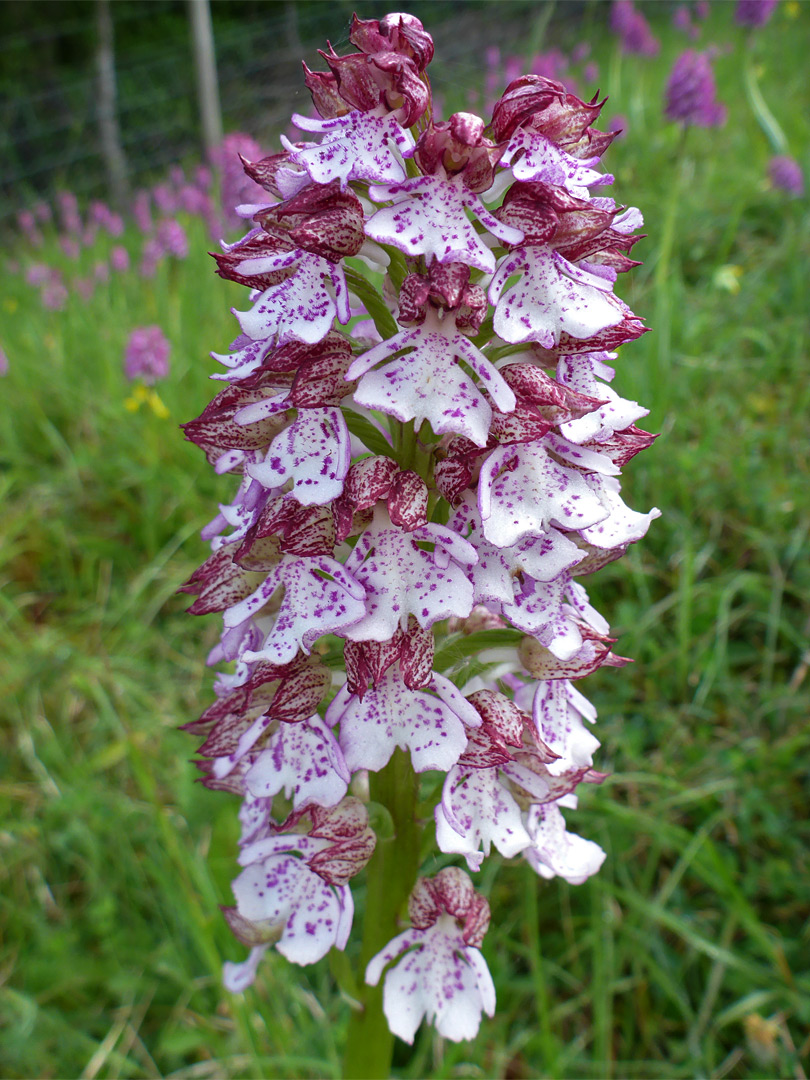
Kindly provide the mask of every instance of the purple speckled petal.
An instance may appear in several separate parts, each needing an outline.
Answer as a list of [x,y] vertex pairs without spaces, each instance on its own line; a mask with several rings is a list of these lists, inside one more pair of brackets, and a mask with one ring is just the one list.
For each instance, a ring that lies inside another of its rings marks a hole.
[[299,877],[303,874],[311,874],[304,860],[293,853],[279,854],[249,864],[231,884],[240,916],[255,922],[267,923],[268,928],[284,924],[292,908]]
[[504,225],[491,217],[477,197],[465,187],[460,175],[450,180],[435,176],[422,176],[403,183],[369,189],[371,198],[379,202],[395,199],[394,204],[377,211],[365,225],[366,235],[371,239],[394,246],[409,256],[424,255],[429,265],[435,259],[439,262],[462,262],[488,273],[495,270],[495,257],[477,233],[464,210],[469,205],[480,219],[484,219],[491,232],[512,243],[518,243],[523,235],[520,231]]
[[279,393],[244,406],[234,413],[233,419],[235,423],[241,426],[247,426],[261,421],[286,410],[290,408],[288,401],[288,389]]
[[[389,1026],[393,1034],[411,1044],[425,1011],[425,1007],[416,993],[417,982],[415,980],[410,992],[400,995],[393,986],[390,998],[385,1000],[384,1007]],[[418,946],[421,951],[425,931],[411,928],[395,937],[374,957],[368,963],[365,974],[365,980],[368,985],[376,986],[387,964]],[[386,987],[388,982],[386,975]]]
[[577,197],[588,199],[588,186],[612,184],[614,177],[597,171],[592,166],[599,162],[599,158],[579,159],[570,156],[552,141],[539,133],[533,133],[519,127],[512,135],[500,164],[509,165],[517,154],[522,154],[512,167],[513,178],[522,181],[541,181],[551,185],[564,187]]
[[[482,352],[457,330],[453,318],[439,320],[437,312],[430,310],[422,326],[403,331],[358,357],[348,370],[347,379],[361,378],[354,397],[359,404],[382,411],[404,422],[414,420],[417,427],[427,418],[436,434],[452,433],[464,435],[480,447],[486,445],[492,413],[490,405],[472,380],[455,360],[460,359],[469,364],[502,412],[512,412],[516,397],[503,378]],[[371,367],[405,347],[413,350],[392,360],[372,372]]]
[[396,183],[405,179],[406,174],[395,147],[399,154],[412,148],[415,142],[409,132],[402,129],[392,116],[355,111],[343,116],[326,120],[319,120],[293,114],[293,121],[300,130],[324,135],[321,144],[297,147],[282,135],[281,142],[290,153],[290,161],[300,165],[316,183],[324,184],[339,178],[342,190],[346,188],[349,180],[364,180],[378,184]]
[[[257,799],[247,791],[239,810],[239,819],[241,827],[239,843],[241,847],[246,847],[266,838],[271,834],[272,810],[272,801],[265,799]],[[244,772],[244,766],[240,766],[240,772]]]
[[[538,733],[549,748],[559,755],[558,759],[545,765],[551,776],[559,776],[571,770],[592,766],[593,754],[600,744],[587,727],[583,720],[593,721],[596,717],[595,709],[567,679],[541,681],[536,684],[532,708],[533,719]],[[525,688],[531,692],[531,683]]]
[[602,504],[608,512],[600,521],[584,527],[568,526],[579,530],[582,538],[595,547],[608,549],[639,540],[645,535],[652,520],[661,516],[660,510],[654,508],[645,514],[634,511],[627,507],[620,495],[620,483],[615,477],[594,475],[587,478],[588,485],[598,496]]
[[543,583],[527,578],[522,589],[516,592],[515,599],[502,605],[502,614],[518,629],[533,636],[561,660],[569,660],[582,646],[582,638],[576,623],[567,612],[564,601],[568,584],[568,579],[564,576],[550,583]]
[[[516,343],[536,341],[545,349],[557,345],[563,332],[577,339],[588,339],[608,327],[618,325],[624,319],[624,310],[620,301],[609,292],[605,281],[576,267],[546,245],[516,249],[502,260],[489,288],[489,299],[495,306],[494,329],[505,341]],[[521,280],[503,293],[507,280],[516,273],[522,273]]]
[[269,337],[263,340],[253,341],[240,336],[240,346],[235,352],[222,354],[211,352],[212,358],[231,370],[222,374],[218,373],[210,377],[219,380],[234,380],[244,378],[258,368],[267,354],[273,346],[273,338]]
[[448,770],[458,759],[467,743],[464,725],[456,712],[442,700],[423,690],[412,691],[406,687],[396,668],[390,668],[372,690],[367,690],[362,699],[350,693],[346,687],[342,688],[327,710],[326,719],[328,724],[340,723],[340,746],[350,772],[363,768],[378,771],[385,766],[397,746],[410,751],[413,768],[418,772],[433,769]]
[[487,230],[505,243],[513,245],[518,244],[524,239],[525,233],[520,229],[509,225],[490,214],[477,194],[465,187],[463,194],[463,199],[466,206]]
[[499,781],[497,768],[474,769],[463,765],[457,765],[449,771],[443,786],[441,803],[435,807],[436,835],[440,851],[465,855],[469,868],[477,872],[484,857],[489,855],[492,844],[506,857],[512,857],[529,845],[530,838],[523,825],[519,805]]
[[346,630],[344,636],[355,641],[389,641],[399,627],[406,628],[408,615],[413,614],[421,627],[426,630],[437,621],[454,615],[463,618],[469,615],[472,605],[473,588],[465,571],[456,560],[461,555],[471,564],[476,558],[474,550],[460,538],[455,537],[450,559],[445,567],[437,565],[433,553],[419,548],[417,541],[424,540],[446,545],[448,541],[441,533],[441,527],[426,526],[408,533],[392,524],[384,505],[378,504],[371,524],[361,535],[346,562],[346,569],[366,590],[366,615]]
[[[587,529],[608,517],[608,512],[586,478],[576,470],[558,464],[547,452],[544,439],[533,442],[497,447],[482,465],[479,483],[479,507],[486,539],[498,547],[510,547],[528,535],[540,536],[553,524],[566,530]],[[515,467],[498,475],[501,469],[514,462]]]
[[274,858],[293,854],[308,860],[329,846],[329,840],[302,834],[280,833],[274,831],[270,834],[243,844],[238,857],[239,864],[245,867]]
[[467,728],[475,728],[480,726],[481,722],[480,714],[451,681],[437,672],[433,672],[429,686],[442,700],[462,721]]
[[630,400],[621,398],[611,387],[598,383],[598,396],[607,402],[594,411],[583,416],[560,425],[561,434],[571,442],[579,444],[587,442],[603,442],[611,438],[615,431],[622,431],[649,413],[649,410]]
[[254,982],[258,966],[269,945],[265,944],[253,947],[248,957],[244,962],[238,963],[227,961],[223,964],[223,985],[230,993],[241,993]]
[[311,802],[327,807],[336,805],[346,793],[350,775],[343,756],[331,730],[317,714],[306,721],[294,724],[281,723],[265,750],[260,754],[246,775],[245,782],[249,791],[256,797],[270,798],[282,790],[297,810]]
[[474,588],[474,603],[510,603],[514,598],[519,575],[527,574],[538,581],[553,581],[583,559],[585,555],[558,530],[551,528],[541,535],[525,537],[513,546],[500,548],[488,541],[484,535],[480,516],[474,493],[468,492],[450,520],[450,528],[468,539],[478,553],[478,561],[469,571]]
[[[336,316],[343,324],[349,320],[348,297],[342,268],[317,255],[301,251],[283,254],[291,265],[295,264],[295,271],[280,283],[265,290],[260,294],[248,312],[234,311],[243,333],[255,341],[265,341],[271,337],[278,346],[293,341],[302,341],[309,344],[320,342],[332,328]],[[263,258],[247,259],[238,264],[237,271],[247,274],[262,274],[275,267],[282,255]]]
[[272,629],[261,649],[244,653],[242,659],[247,661],[264,660],[280,665],[289,663],[300,649],[308,654],[311,646],[321,635],[344,630],[365,614],[364,588],[341,564],[326,556],[302,557],[286,555],[269,573],[265,581],[252,595],[226,611],[224,617],[226,626],[236,626],[249,616],[257,614],[279,587],[284,586],[284,595]]
[[323,505],[332,501],[342,493],[344,479],[351,463],[351,442],[346,422],[340,408],[329,408],[300,409],[297,419],[273,440],[263,462],[246,466],[247,473],[266,487],[273,489],[280,487],[289,479],[293,479],[292,494],[302,506]]
[[346,942],[353,912],[353,903],[350,890],[346,885],[336,889],[307,867],[299,877],[293,901],[293,906],[276,949],[292,962],[301,965],[314,963],[323,958],[333,946],[344,948]]
[[267,928],[284,926],[277,949],[292,962],[303,965],[313,963],[322,958],[336,942],[342,919],[343,898],[302,860],[293,855],[277,855],[248,865],[232,884],[239,914],[250,921],[264,923]]
[[253,747],[272,722],[272,717],[263,714],[255,720],[240,736],[234,749],[229,755],[215,757],[212,762],[211,774],[216,778],[221,779],[228,775],[239,762]]
[[558,458],[585,473],[598,473],[611,476],[618,475],[620,471],[610,456],[593,448],[587,448],[572,442],[552,430],[544,436],[548,449]]
[[526,823],[533,845],[523,853],[534,870],[545,878],[561,877],[573,885],[581,884],[598,871],[606,857],[604,852],[596,843],[566,831],[565,821],[557,802],[530,807]]
[[435,1025],[440,1035],[453,1041],[472,1039],[478,1032],[482,1010],[492,1017],[495,1006],[495,988],[480,950],[466,945],[451,915],[443,914],[435,924],[426,930],[409,930],[392,940],[366,967],[366,982],[376,986],[386,964],[400,956],[399,962],[387,972],[384,983],[383,1008],[392,1032],[411,1044],[422,1017]]

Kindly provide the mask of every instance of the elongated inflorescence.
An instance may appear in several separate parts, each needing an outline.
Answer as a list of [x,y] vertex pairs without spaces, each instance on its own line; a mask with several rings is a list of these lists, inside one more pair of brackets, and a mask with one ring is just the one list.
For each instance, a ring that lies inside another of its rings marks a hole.
[[[645,332],[641,322],[613,290],[617,275],[638,264],[630,257],[643,218],[604,193],[613,180],[599,165],[615,134],[595,129],[603,101],[583,102],[553,80],[528,74],[510,83],[488,122],[470,113],[435,118],[426,70],[434,45],[417,18],[397,14],[351,23],[352,54],[322,53],[328,71],[304,73],[319,117],[293,116],[303,136],[267,158],[243,161],[245,174],[267,194],[261,203],[237,208],[250,227],[245,236],[215,255],[219,274],[249,289],[244,310],[234,311],[242,332],[219,360],[221,391],[185,430],[218,472],[238,476],[238,490],[202,533],[213,552],[186,585],[195,615],[221,611],[225,627],[208,663],[230,665],[215,680],[216,699],[188,729],[199,738],[204,784],[241,796],[241,852],[228,923],[251,952],[246,963],[226,965],[226,986],[247,987],[270,944],[295,963],[310,964],[348,941],[353,915],[351,883],[375,852],[363,776],[383,771],[399,747],[422,778],[421,797],[434,793],[436,844],[475,873],[494,847],[504,858],[523,857],[540,876],[583,883],[605,858],[599,846],[567,830],[563,811],[576,806],[577,787],[604,779],[593,767],[595,712],[577,682],[603,664],[620,665],[606,621],[590,604],[583,580],[639,541],[658,512],[635,513],[621,500],[620,469],[656,438],[635,425],[648,411],[611,388],[617,348]],[[412,883],[410,926],[368,963],[367,982],[384,981],[384,1006],[393,1032],[410,1041],[424,1015],[449,1039],[470,1038],[496,999],[481,948],[490,910],[463,869],[450,867]]]

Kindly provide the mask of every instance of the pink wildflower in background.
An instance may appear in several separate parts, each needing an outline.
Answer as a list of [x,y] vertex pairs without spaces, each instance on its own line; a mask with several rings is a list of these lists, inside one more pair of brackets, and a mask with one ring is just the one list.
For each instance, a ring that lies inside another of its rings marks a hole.
[[672,19],[672,23],[675,28],[685,31],[689,30],[691,26],[691,17],[689,9],[684,5],[679,5],[673,13]]
[[33,263],[25,270],[25,279],[27,284],[33,287],[38,287],[45,284],[54,279],[59,280],[59,273],[52,268],[44,264],[38,263]]
[[18,213],[17,218],[17,224],[28,242],[33,246],[38,247],[42,245],[44,239],[37,225],[35,216],[33,212],[25,210]]
[[758,28],[766,24],[770,19],[779,0],[737,0],[735,12],[735,22],[739,25],[754,28]]
[[177,195],[171,185],[167,183],[159,183],[152,187],[151,195],[155,205],[162,215],[169,216],[175,214],[179,207]]
[[130,264],[130,258],[128,250],[122,245],[115,245],[112,249],[110,255],[110,266],[113,271],[121,273],[128,271]]
[[591,46],[586,40],[578,44],[573,50],[571,54],[571,60],[575,63],[579,63],[588,58],[591,52]]
[[103,227],[110,237],[117,238],[124,234],[124,222],[122,216],[116,213],[110,213],[106,218]]
[[133,217],[138,228],[142,234],[147,234],[151,232],[153,224],[151,214],[151,199],[148,191],[142,189],[137,192],[133,201]]
[[85,227],[81,235],[81,245],[87,248],[91,247],[95,244],[98,234],[99,229],[97,223],[93,222],[89,222]]
[[711,63],[713,56],[712,51],[700,52],[688,49],[676,59],[667,83],[665,93],[665,114],[668,119],[686,126],[713,127],[722,126],[726,118],[727,110],[725,105],[717,101],[715,83]]
[[803,196],[804,189],[804,179],[801,167],[796,160],[786,155],[773,156],[769,163],[768,172],[770,181],[773,187],[795,197]]
[[692,23],[690,9],[684,5],[680,5],[674,12],[672,21],[674,26],[688,35],[692,40],[696,40],[700,35],[700,29]]
[[96,282],[91,278],[80,277],[73,280],[73,288],[83,302],[89,302],[95,292]]
[[220,175],[222,209],[228,228],[235,228],[241,225],[242,219],[235,211],[236,207],[242,204],[265,204],[269,202],[267,191],[245,174],[240,157],[253,161],[261,159],[264,155],[258,144],[249,134],[237,132],[225,136],[221,145],[214,155],[212,163]]
[[155,276],[158,265],[164,256],[164,247],[156,237],[149,237],[146,241],[143,247],[141,260],[139,268],[139,275],[145,278],[151,278]]
[[508,84],[514,81],[520,77],[523,71],[523,61],[521,57],[512,55],[506,58],[504,69],[504,81]]
[[64,191],[58,193],[56,198],[62,230],[67,233],[74,234],[80,234],[82,230],[82,222],[78,210],[78,201],[73,193]]
[[169,371],[170,344],[159,326],[153,325],[136,328],[131,333],[125,350],[124,371],[129,380],[139,379],[150,385],[167,376]]
[[189,251],[187,234],[181,223],[175,219],[160,221],[157,230],[157,241],[161,246],[164,253],[178,259],[185,259]]
[[64,309],[67,304],[69,296],[67,288],[61,280],[53,280],[44,285],[41,291],[41,301],[44,308],[56,311]]
[[614,0],[611,12],[611,26],[621,39],[623,52],[651,57],[656,56],[660,50],[660,43],[654,36],[647,20],[641,12],[636,8],[631,0]]
[[0,376],[4,376],[9,373],[10,367],[8,356],[2,346],[0,346]]
[[568,69],[568,61],[564,54],[556,47],[543,53],[537,54],[533,59],[531,65],[531,74],[545,77],[553,80],[562,81]]
[[61,236],[59,243],[61,250],[66,257],[72,260],[77,260],[81,252],[81,245],[78,239],[71,235]]

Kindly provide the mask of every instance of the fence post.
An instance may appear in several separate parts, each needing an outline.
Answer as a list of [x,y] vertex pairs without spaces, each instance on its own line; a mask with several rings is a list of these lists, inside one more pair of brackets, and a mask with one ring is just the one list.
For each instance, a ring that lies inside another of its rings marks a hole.
[[98,95],[97,110],[102,154],[105,162],[112,201],[118,209],[123,208],[128,196],[127,164],[121,142],[116,107],[116,82],[114,48],[114,30],[109,0],[97,0],[96,7],[97,46],[96,59],[98,82]]
[[189,7],[195,63],[197,74],[199,105],[202,123],[204,144],[209,162],[214,160],[213,154],[219,147],[222,141],[222,122],[216,66],[216,61],[209,0],[189,0]]

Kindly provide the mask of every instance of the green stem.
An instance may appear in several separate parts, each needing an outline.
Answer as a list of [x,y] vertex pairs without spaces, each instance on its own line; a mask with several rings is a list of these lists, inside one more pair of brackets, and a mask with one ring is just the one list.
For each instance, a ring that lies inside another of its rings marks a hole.
[[675,243],[676,228],[686,170],[685,148],[688,135],[688,126],[683,126],[677,148],[673,182],[671,186],[662,229],[657,261],[655,268],[655,325],[657,336],[657,349],[654,385],[649,394],[659,409],[665,410],[668,402],[669,388],[672,310],[672,287],[670,279],[671,264]]
[[535,995],[538,1014],[539,1034],[543,1055],[542,1069],[544,1073],[550,1077],[560,1076],[559,1059],[559,1044],[551,1022],[551,1001],[549,988],[544,968],[539,926],[538,893],[539,883],[535,874],[524,874],[524,903],[525,925],[528,937],[530,966],[535,986]]
[[[364,931],[359,974],[362,979],[367,963],[399,932],[399,918],[418,875],[421,827],[416,819],[417,779],[406,754],[398,749],[386,768],[370,777],[370,799],[386,806],[393,820],[393,837],[378,840],[377,847],[367,869],[367,891],[364,918]],[[343,1076],[354,1080],[379,1079],[390,1075],[394,1040],[382,1010],[382,979],[376,987],[365,987],[362,1010],[353,1012],[349,1026]]]
[[786,154],[788,150],[787,140],[780,126],[766,104],[759,87],[752,54],[749,47],[746,57],[744,69],[744,82],[746,93],[749,103],[760,126],[775,153],[780,154]]
[[417,437],[413,421],[396,424],[393,434],[394,449],[397,461],[401,468],[405,470],[413,468],[417,450]]

